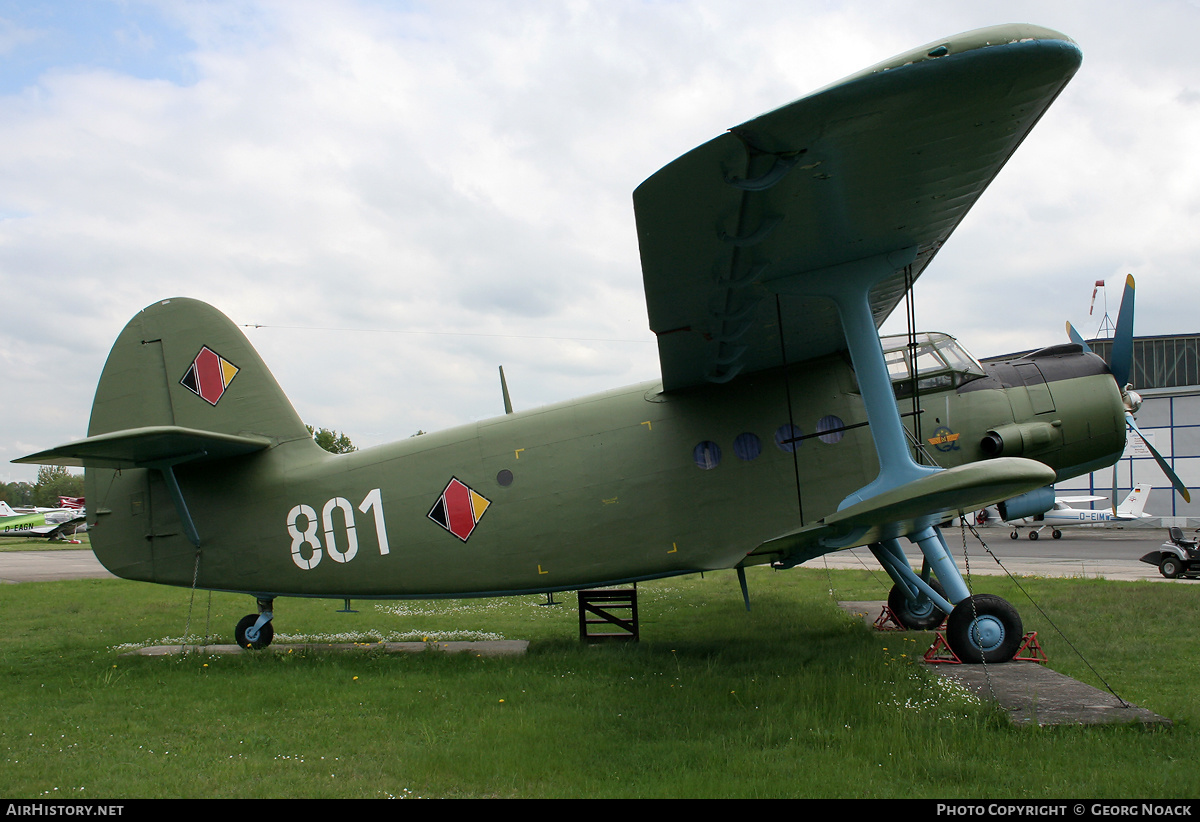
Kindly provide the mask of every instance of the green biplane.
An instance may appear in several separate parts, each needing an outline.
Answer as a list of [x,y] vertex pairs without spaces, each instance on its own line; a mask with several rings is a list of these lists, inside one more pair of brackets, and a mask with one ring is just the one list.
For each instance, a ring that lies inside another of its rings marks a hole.
[[[111,572],[129,579],[251,594],[259,604],[236,628],[239,644],[269,644],[275,597],[410,598],[492,596],[571,590],[758,564],[787,568],[830,551],[868,544],[896,583],[891,599],[904,624],[922,628],[949,614],[948,641],[963,660],[1011,659],[1023,632],[1017,611],[996,596],[969,594],[938,528],[954,515],[1007,499],[1010,512],[1053,505],[1053,482],[1115,463],[1124,448],[1126,430],[1121,390],[1103,361],[1074,343],[1056,346],[1011,363],[983,367],[946,335],[921,335],[882,344],[877,330],[1076,70],[1082,53],[1065,35],[1032,26],[1004,26],[962,34],[898,56],[732,129],[665,166],[636,189],[634,199],[650,326],[657,336],[663,379],[338,456],[321,451],[244,335],[219,311],[190,299],[163,299],[136,315],[116,340],[98,384],[87,438],[17,462],[84,466],[93,551]],[[926,560],[915,573],[900,548],[901,537],[919,545]]]

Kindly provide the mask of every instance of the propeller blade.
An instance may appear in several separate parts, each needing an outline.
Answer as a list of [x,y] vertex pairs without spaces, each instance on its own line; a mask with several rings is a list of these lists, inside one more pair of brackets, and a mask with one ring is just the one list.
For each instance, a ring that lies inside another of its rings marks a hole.
[[[1190,493],[1187,488],[1161,455],[1140,432],[1131,414],[1126,414],[1127,423],[1141,439],[1164,473],[1185,501],[1190,503]],[[1115,466],[1114,468],[1114,488],[1115,490]],[[1116,496],[1114,489],[1114,501]]]
[[1132,353],[1135,290],[1134,279],[1130,273],[1127,278],[1113,339],[1110,368],[1119,388],[1123,390],[1129,384],[1132,367]]
[[1090,348],[1078,332],[1068,320],[1066,323],[1066,328],[1069,339],[1074,343],[1081,345],[1084,351],[1088,353],[1092,353]]

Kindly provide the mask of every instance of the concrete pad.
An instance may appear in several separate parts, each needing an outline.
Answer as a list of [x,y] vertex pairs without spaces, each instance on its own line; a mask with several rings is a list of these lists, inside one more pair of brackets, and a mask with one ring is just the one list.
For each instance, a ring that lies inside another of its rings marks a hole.
[[88,578],[117,578],[102,566],[91,550],[79,550],[68,549],[40,551],[0,551],[0,583],[11,583],[35,581],[52,581]]
[[526,654],[529,642],[522,640],[489,641],[338,643],[277,643],[257,651],[240,647],[234,644],[153,646],[130,651],[120,656],[170,656],[195,653],[210,655],[234,655],[251,653],[284,653],[308,651],[324,652],[365,653],[378,652],[389,653],[420,653],[424,652],[467,653],[488,657]]
[[1033,662],[1011,662],[998,665],[971,665],[939,664],[930,666],[942,677],[956,682],[986,698],[994,698],[1007,713],[1015,725],[1085,725],[1139,723],[1147,725],[1172,725],[1171,721],[1148,710],[1123,701],[1112,695]]
[[[1009,662],[993,665],[940,663],[927,665],[935,673],[972,691],[982,698],[995,701],[1007,712],[1012,722],[1018,725],[1077,725],[1138,723],[1149,725],[1171,725],[1170,720],[1059,673],[1037,662]],[[881,601],[838,602],[846,612],[874,626],[886,603]]]

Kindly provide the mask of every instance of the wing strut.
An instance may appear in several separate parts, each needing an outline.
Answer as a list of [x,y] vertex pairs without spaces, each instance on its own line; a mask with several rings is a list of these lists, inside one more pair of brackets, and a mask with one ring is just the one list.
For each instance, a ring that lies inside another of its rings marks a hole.
[[[790,379],[788,374],[785,339],[780,297],[777,293],[775,299],[780,342],[780,351],[783,367],[783,378],[785,389],[788,413],[789,433],[796,431],[793,415],[793,410]],[[799,522],[802,527],[804,522],[801,487],[797,451],[799,443],[798,438],[790,442],[790,449],[792,454],[798,511]]]
[[792,291],[831,299],[836,306],[861,392],[880,467],[879,473],[875,480],[845,498],[839,506],[839,510],[941,470],[920,465],[914,461],[908,447],[875,323],[870,300],[871,288],[881,280],[912,264],[918,251],[915,246],[886,253],[776,281],[778,290],[786,293]]
[[174,466],[181,463],[206,456],[205,451],[192,455],[148,463],[144,466],[159,471],[163,478],[170,496],[184,529],[185,535],[194,547],[200,548],[200,538],[174,473]]

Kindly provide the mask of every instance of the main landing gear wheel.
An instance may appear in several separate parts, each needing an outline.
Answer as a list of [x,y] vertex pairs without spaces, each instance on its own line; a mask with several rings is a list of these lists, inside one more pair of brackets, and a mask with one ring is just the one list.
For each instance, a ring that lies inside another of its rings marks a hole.
[[1159,565],[1160,574],[1164,577],[1169,579],[1173,579],[1179,576],[1182,570],[1182,563],[1176,556],[1168,555],[1162,558]]
[[1035,541],[1039,538],[1039,533],[1035,530],[1031,530],[1028,534],[1028,539]]
[[947,622],[946,639],[951,649],[959,659],[966,663],[998,663],[1010,661],[1018,649],[1023,638],[1023,626],[1019,615],[1012,605],[998,596],[987,594],[977,594],[959,602],[951,613]]
[[258,630],[256,639],[247,635],[259,619],[259,614],[248,614],[239,621],[235,630],[235,643],[242,648],[261,649],[270,645],[273,638],[273,628],[271,620],[267,622]]
[[[929,599],[922,597],[920,602],[909,601],[900,585],[893,585],[888,597],[888,606],[899,623],[908,630],[932,630],[939,626],[946,617],[945,613]],[[940,595],[944,597],[944,592],[937,579],[930,579],[929,586]]]
[[1061,530],[1055,529],[1052,532],[1052,538],[1057,540],[1061,538],[1062,534]]

